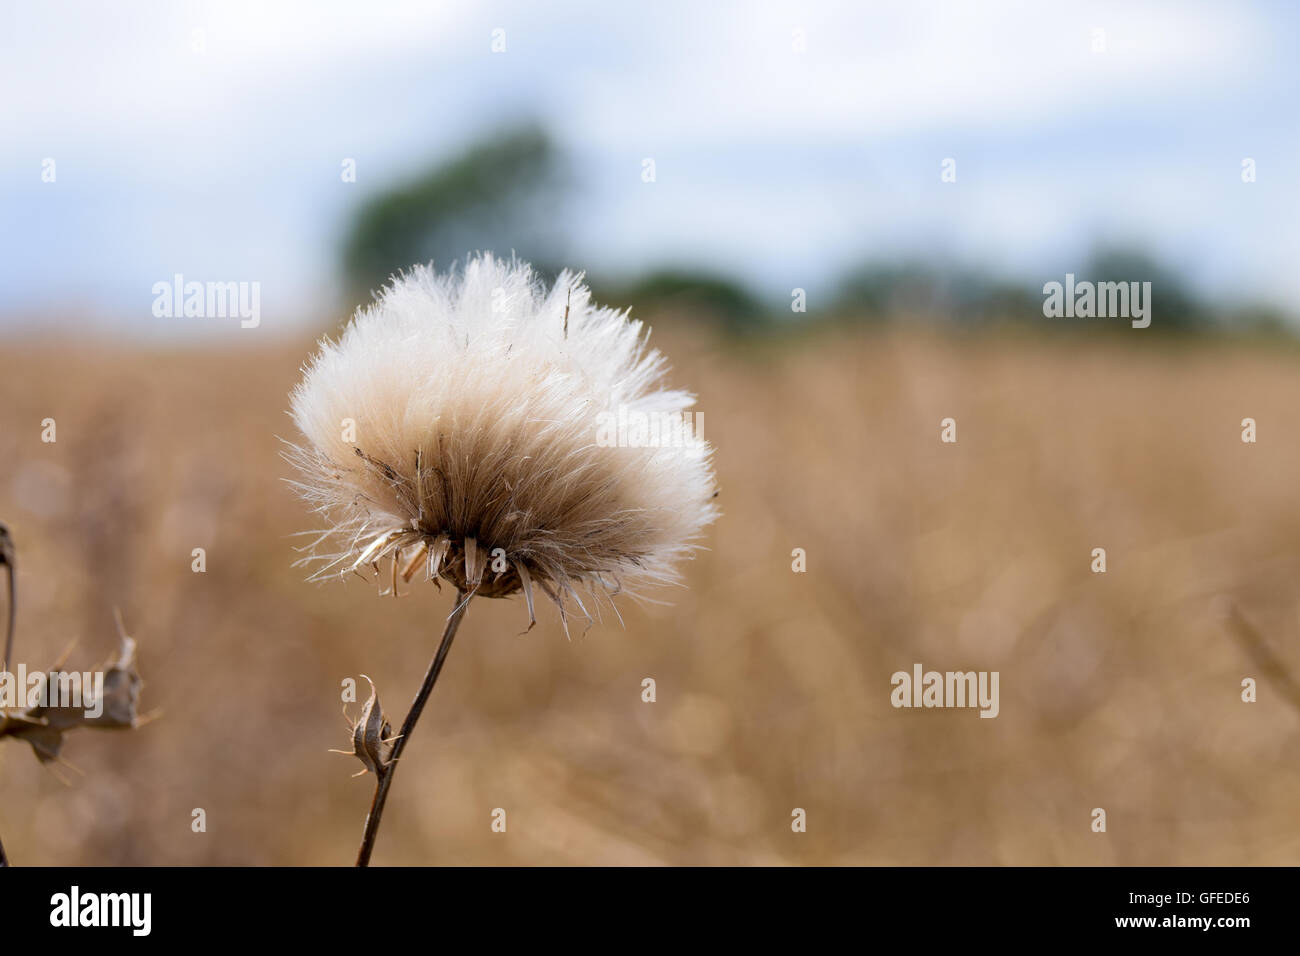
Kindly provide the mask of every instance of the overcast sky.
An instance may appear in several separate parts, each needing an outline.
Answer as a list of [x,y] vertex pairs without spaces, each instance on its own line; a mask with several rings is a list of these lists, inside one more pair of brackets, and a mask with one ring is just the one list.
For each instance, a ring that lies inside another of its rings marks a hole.
[[[1300,21],[1290,5],[1240,2],[739,4],[227,2],[87,3],[7,4],[0,13],[0,329],[56,313],[154,328],[151,286],[180,272],[188,279],[260,282],[264,326],[318,318],[336,303],[338,242],[349,213],[368,194],[514,119],[540,117],[575,163],[577,192],[569,217],[574,264],[596,272],[690,263],[731,272],[776,296],[804,286],[813,305],[843,268],[866,257],[947,257],[1039,283],[1080,268],[1097,240],[1141,243],[1226,300],[1264,299],[1288,307],[1300,298]],[[957,182],[940,182],[941,161],[956,159]],[[357,183],[339,179],[343,159],[356,159]],[[657,182],[641,182],[642,159],[655,159]],[[1241,182],[1245,157],[1256,161],[1258,182]],[[492,53],[493,29],[504,29],[506,52]],[[55,160],[56,180],[41,182],[45,159]]]

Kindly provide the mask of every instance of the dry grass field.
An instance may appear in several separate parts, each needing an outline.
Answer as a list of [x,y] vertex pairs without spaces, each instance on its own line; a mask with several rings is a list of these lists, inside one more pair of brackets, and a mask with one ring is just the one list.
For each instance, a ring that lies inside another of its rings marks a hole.
[[[924,332],[828,331],[800,341],[738,348],[684,326],[655,331],[674,366],[673,382],[699,392],[705,437],[715,444],[723,515],[666,605],[627,603],[569,642],[549,606],[530,634],[522,600],[474,602],[396,780],[375,857],[376,864],[1300,864],[1300,714],[1286,694],[1300,668],[1300,355],[1296,351],[1124,335],[1109,338],[949,337]],[[312,344],[309,336],[270,347],[167,351],[102,344],[5,343],[0,364],[0,514],[18,546],[18,658],[44,668],[75,639],[72,663],[91,667],[115,648],[114,607],[139,641],[145,708],[162,714],[136,732],[74,733],[64,754],[79,770],[65,786],[18,741],[0,741],[0,835],[15,864],[351,864],[373,787],[354,760],[326,752],[347,745],[340,682],[367,673],[399,719],[424,673],[452,594],[415,581],[396,601],[359,579],[316,586],[294,567],[294,533],[314,526],[287,486],[278,436],[291,437],[286,397]],[[1000,715],[892,708],[890,674],[919,662],[932,669],[1000,671]],[[1259,631],[1254,645],[1224,618],[1232,605]],[[1241,702],[1242,678],[1259,679],[1259,702]],[[942,418],[957,420],[957,444],[939,442]],[[1107,809],[1107,833],[1090,831],[1092,808]],[[1107,573],[1089,571],[1094,547],[1107,549]],[[1244,417],[1258,421],[1258,443],[1240,441]],[[807,833],[790,831],[794,807],[807,810]],[[807,573],[792,572],[792,548],[806,549]],[[40,442],[44,418],[57,420],[57,442]],[[207,572],[190,571],[195,547],[206,548]],[[192,809],[206,810],[207,832],[191,832]],[[507,810],[507,833],[489,828],[496,807]],[[641,701],[643,678],[657,681],[657,702]]]

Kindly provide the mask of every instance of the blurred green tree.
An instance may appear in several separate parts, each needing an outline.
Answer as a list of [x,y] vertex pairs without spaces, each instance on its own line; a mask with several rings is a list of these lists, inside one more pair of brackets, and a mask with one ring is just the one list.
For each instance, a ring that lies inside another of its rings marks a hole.
[[1141,250],[1122,246],[1101,246],[1093,252],[1085,268],[1077,278],[1095,282],[1151,282],[1152,328],[1162,331],[1184,331],[1205,326],[1211,323],[1210,310],[1195,291],[1178,275]]
[[919,317],[966,324],[991,321],[1020,320],[1038,313],[1041,306],[1023,287],[975,269],[961,268],[945,263],[934,265],[914,260],[893,263],[868,262],[848,271],[840,281],[835,306],[841,314],[875,321],[885,321],[900,317]]
[[359,208],[344,239],[342,256],[349,294],[356,302],[365,299],[394,273],[417,263],[433,261],[441,270],[475,251],[488,251],[508,257],[513,251],[544,273],[555,274],[565,252],[556,209],[568,182],[558,153],[544,130],[533,124],[499,132],[411,180],[372,196]]
[[673,311],[715,322],[725,331],[732,334],[755,332],[764,329],[767,310],[759,298],[739,283],[723,275],[708,271],[665,267],[621,284],[593,284],[593,292],[598,302],[618,307],[632,306],[634,316],[645,316],[647,312],[655,310]]

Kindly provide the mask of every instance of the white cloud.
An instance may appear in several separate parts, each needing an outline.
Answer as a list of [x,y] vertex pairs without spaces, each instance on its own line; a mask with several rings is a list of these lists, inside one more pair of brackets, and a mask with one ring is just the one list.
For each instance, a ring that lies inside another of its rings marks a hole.
[[[652,142],[819,137],[843,141],[902,134],[948,126],[996,128],[1058,117],[1064,112],[1130,107],[1136,98],[1150,102],[1246,82],[1248,69],[1264,44],[1267,27],[1249,7],[1201,4],[1036,4],[952,1],[888,5],[774,4],[736,8],[712,7],[665,20],[673,29],[650,32],[647,61],[672,64],[671,69],[638,70],[624,57],[596,57],[567,84],[579,104],[570,126],[575,136],[606,145],[637,140]],[[1093,28],[1104,29],[1107,53],[1091,52]],[[806,33],[807,53],[791,49],[795,29]]]

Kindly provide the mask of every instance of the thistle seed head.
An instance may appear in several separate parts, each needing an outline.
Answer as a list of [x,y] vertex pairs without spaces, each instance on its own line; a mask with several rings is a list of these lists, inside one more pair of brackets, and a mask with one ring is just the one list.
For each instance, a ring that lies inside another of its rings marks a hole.
[[[503,597],[523,591],[532,617],[534,584],[562,608],[567,594],[584,610],[577,588],[604,594],[675,580],[677,561],[692,554],[701,531],[716,516],[711,450],[686,419],[694,396],[662,387],[665,358],[647,345],[641,324],[619,311],[595,306],[579,277],[567,272],[547,291],[525,263],[484,255],[443,276],[421,265],[394,280],[371,305],[359,309],[338,341],[323,341],[291,397],[291,414],[304,439],[287,454],[300,473],[295,485],[326,522],[304,561],[319,562],[315,577],[375,568],[388,561],[392,587],[419,574],[480,596]],[[601,425],[629,413],[681,424],[640,445],[599,441]]]

